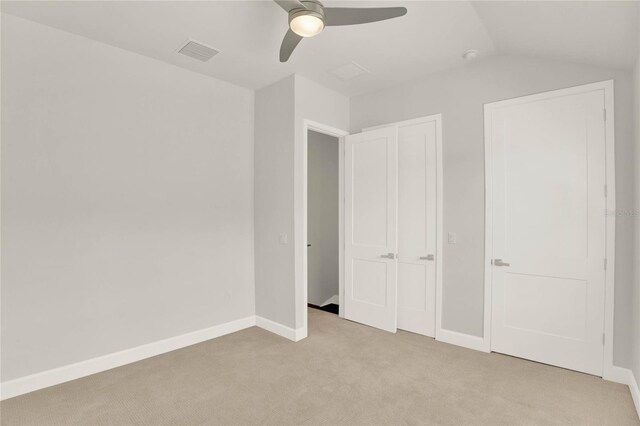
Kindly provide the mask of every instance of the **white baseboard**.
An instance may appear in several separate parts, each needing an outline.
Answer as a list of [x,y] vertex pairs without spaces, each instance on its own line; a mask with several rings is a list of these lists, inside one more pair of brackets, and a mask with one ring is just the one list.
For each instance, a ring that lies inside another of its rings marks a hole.
[[626,385],[628,386],[639,417],[640,419],[640,389],[639,384],[632,370],[616,366],[611,366],[605,373],[603,379]]
[[339,305],[339,297],[336,293],[336,295],[334,295],[330,298],[320,305],[322,307],[331,304],[335,304]]
[[490,352],[486,346],[483,338],[466,334],[444,329],[436,330],[436,340],[439,341],[475,350],[485,352]]
[[638,416],[640,419],[640,384],[634,374],[630,370],[630,382],[628,385],[635,405]]
[[627,385],[629,384],[629,378],[632,374],[631,370],[621,367],[611,365],[607,367],[605,364],[605,368],[603,374],[603,379],[614,382]]
[[256,316],[251,316],[204,329],[173,337],[110,354],[68,365],[38,373],[1,383],[0,388],[0,400],[6,399],[104,371],[195,344],[251,327],[256,325]]
[[279,335],[295,342],[303,339],[307,337],[307,329],[303,327],[296,329],[291,328],[278,323],[256,315],[256,324],[257,326],[273,333]]

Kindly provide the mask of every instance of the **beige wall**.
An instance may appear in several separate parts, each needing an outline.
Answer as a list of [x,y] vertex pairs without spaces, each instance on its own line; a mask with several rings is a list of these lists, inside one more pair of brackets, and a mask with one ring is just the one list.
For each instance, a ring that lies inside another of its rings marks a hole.
[[253,253],[253,92],[104,44],[2,14],[2,253],[1,348],[2,382],[254,315]]
[[[446,244],[445,237],[444,258],[443,328],[471,335],[483,336],[484,260],[484,156],[483,105],[490,102],[593,82],[611,79],[615,81],[616,183],[618,209],[633,209],[633,96],[631,72],[612,70],[562,62],[513,57],[495,57],[479,61],[464,67],[370,94],[351,98],[351,129],[354,133],[364,127],[439,113],[443,113],[444,231],[457,233],[457,245]],[[633,275],[634,261],[633,252],[634,226],[632,217],[622,217],[617,220],[616,245],[616,310],[614,343],[616,364],[628,367],[631,363],[631,331]]]

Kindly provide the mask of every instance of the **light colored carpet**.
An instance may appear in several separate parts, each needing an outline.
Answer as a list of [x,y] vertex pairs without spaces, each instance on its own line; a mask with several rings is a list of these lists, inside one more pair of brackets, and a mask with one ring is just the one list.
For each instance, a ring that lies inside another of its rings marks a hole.
[[640,425],[627,387],[587,375],[497,354],[486,354],[442,343],[408,332],[388,333],[340,319],[335,315],[311,309],[309,315],[309,337],[297,344],[255,327],[136,363],[8,400],[0,404],[2,425],[27,424],[140,425],[255,424],[512,424]]

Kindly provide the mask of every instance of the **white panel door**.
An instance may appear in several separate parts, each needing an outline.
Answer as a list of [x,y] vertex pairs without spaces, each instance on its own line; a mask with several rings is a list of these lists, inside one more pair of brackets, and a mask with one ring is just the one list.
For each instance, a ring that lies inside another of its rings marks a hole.
[[436,276],[436,222],[437,154],[436,150],[437,132],[436,121],[407,125],[398,127],[398,328],[433,337],[435,336]]
[[397,246],[397,133],[395,128],[385,128],[347,136],[345,142],[345,318],[392,332],[396,332],[397,316],[397,264],[396,260]]
[[492,253],[492,309],[491,350],[601,376],[603,364],[604,301],[605,279],[605,143],[604,90],[593,90],[587,92],[526,100],[488,109],[490,159],[492,172],[492,216],[493,220]]

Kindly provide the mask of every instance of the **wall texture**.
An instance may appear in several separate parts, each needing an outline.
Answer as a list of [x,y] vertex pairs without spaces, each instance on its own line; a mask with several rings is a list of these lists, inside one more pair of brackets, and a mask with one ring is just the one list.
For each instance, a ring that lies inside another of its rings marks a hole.
[[[444,246],[444,328],[477,336],[482,334],[484,219],[483,103],[613,78],[616,85],[616,167],[618,211],[640,208],[640,118],[634,140],[633,95],[640,102],[640,64],[636,68],[634,86],[632,73],[560,62],[500,56],[386,90],[349,99],[295,74],[263,89],[253,92],[116,48],[2,14],[2,259],[1,344],[2,382],[255,314],[296,329],[304,326],[304,272],[301,254],[307,249],[303,233],[304,153],[302,149],[305,119],[357,133],[362,127],[438,113],[444,113],[445,231],[458,233],[458,244]],[[617,221],[615,364],[633,368],[640,382],[640,269],[634,270],[640,250],[639,219],[623,215]]]
[[[295,329],[294,246],[293,192],[294,186],[294,127],[295,105],[294,95],[295,77],[291,76],[256,92],[255,99],[255,155],[254,159],[255,179],[255,272],[256,298],[256,315]],[[282,245],[279,241],[280,235],[287,235],[287,243]]]
[[253,92],[116,48],[4,14],[2,18],[2,258],[1,345],[2,381],[5,381],[253,315],[254,311],[253,236]]
[[[444,261],[443,328],[481,337],[483,332],[484,250],[484,155],[483,104],[530,94],[611,79],[615,80],[616,183],[618,209],[633,209],[633,101],[632,76],[630,72],[604,69],[569,63],[512,57],[492,57],[461,68],[381,91],[351,99],[351,129],[354,133],[364,127],[439,113],[443,114],[444,203],[444,232],[457,232],[457,245],[444,244]],[[616,306],[614,356],[616,365],[629,367],[631,363],[631,319],[634,259],[633,254],[634,226],[632,217],[622,217],[617,220],[616,245]]]
[[308,120],[348,132],[350,102],[348,98],[332,90],[326,88],[306,78],[296,75],[295,80],[295,137],[294,144],[295,148],[294,167],[294,198],[295,256],[295,285],[296,293],[295,306],[296,324],[298,328],[303,327],[305,322],[307,301],[305,297],[306,273],[302,256],[306,249],[306,241],[304,237],[304,190],[306,181],[304,177],[305,153],[303,149],[304,139],[304,121]]
[[639,36],[639,44],[638,59],[635,66],[634,75],[635,113],[635,219],[636,233],[634,259],[635,259],[635,291],[633,317],[633,327],[631,333],[633,345],[633,358],[632,369],[635,375],[636,383],[640,384],[640,33]]
[[[307,243],[303,236],[304,192],[305,183],[303,172],[306,161],[304,149],[304,119],[347,130],[348,126],[349,108],[349,99],[301,76],[292,75],[256,92],[255,117],[255,239],[256,271],[256,315],[294,329],[303,329],[306,309],[306,274],[302,259]],[[280,235],[287,235],[287,244],[280,243]]]
[[317,305],[321,305],[339,292],[339,142],[338,138],[318,133],[313,131],[309,131],[308,140],[308,195],[307,222],[308,232],[307,239],[311,246],[307,249],[308,257],[308,302]]

